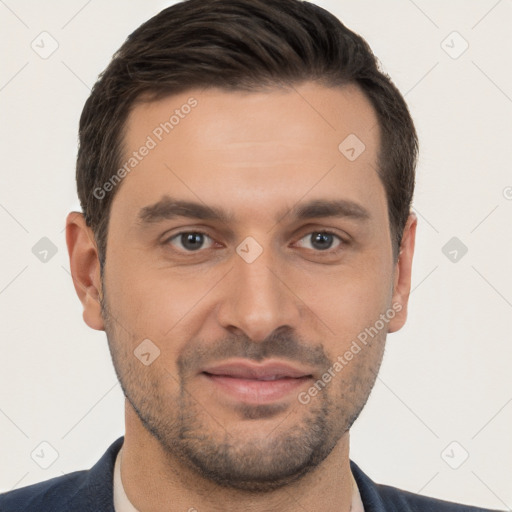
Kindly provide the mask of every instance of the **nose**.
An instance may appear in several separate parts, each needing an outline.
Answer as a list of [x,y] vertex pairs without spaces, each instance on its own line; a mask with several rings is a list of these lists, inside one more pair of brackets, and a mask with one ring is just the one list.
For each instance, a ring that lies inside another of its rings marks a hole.
[[229,274],[229,278],[223,283],[222,300],[217,310],[218,314],[218,321],[223,328],[234,334],[244,334],[255,342],[263,342],[273,331],[285,327],[296,329],[300,318],[300,301],[291,290],[289,278],[264,252],[257,260],[249,263],[237,255],[234,256],[234,268]]

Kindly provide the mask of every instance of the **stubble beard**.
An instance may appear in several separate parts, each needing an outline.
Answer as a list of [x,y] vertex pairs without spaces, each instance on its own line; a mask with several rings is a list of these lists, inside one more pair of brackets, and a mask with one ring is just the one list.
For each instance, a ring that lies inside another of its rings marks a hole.
[[[180,466],[221,487],[256,493],[268,492],[295,482],[314,470],[326,459],[344,434],[348,432],[363,408],[373,387],[381,361],[379,357],[364,371],[355,370],[349,383],[341,375],[339,381],[329,384],[330,388],[324,389],[306,406],[297,402],[287,408],[298,408],[301,418],[296,425],[283,427],[278,420],[274,429],[262,437],[260,431],[254,440],[227,430],[189,392],[185,375],[174,376],[161,364],[143,368],[131,350],[131,339],[120,339],[121,329],[115,329],[111,322],[105,321],[105,329],[115,370],[126,398],[147,430],[160,444],[171,461],[178,461]],[[284,416],[281,422],[285,423],[287,411],[278,411],[279,406],[240,406],[237,411],[242,421],[253,421],[257,430],[257,419]],[[179,390],[174,397],[165,394],[170,380],[179,381]],[[330,393],[337,384],[341,398],[334,400]],[[108,310],[104,301],[102,309]]]

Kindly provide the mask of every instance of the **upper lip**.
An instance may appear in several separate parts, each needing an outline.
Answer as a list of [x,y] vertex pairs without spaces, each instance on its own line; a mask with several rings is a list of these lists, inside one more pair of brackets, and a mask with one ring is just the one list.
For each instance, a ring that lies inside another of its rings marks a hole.
[[264,363],[257,363],[246,360],[233,360],[209,366],[203,369],[202,372],[214,375],[246,379],[268,379],[291,378],[312,377],[312,372],[308,369],[275,360],[271,360]]

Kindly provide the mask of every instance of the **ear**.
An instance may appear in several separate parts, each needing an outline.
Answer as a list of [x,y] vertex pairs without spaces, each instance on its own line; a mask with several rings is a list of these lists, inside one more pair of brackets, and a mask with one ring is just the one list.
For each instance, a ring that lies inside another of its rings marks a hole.
[[391,333],[397,331],[402,328],[406,321],[407,315],[408,300],[410,295],[411,281],[412,263],[415,244],[415,240],[417,223],[417,217],[415,213],[410,212],[403,234],[397,262],[395,266],[393,291],[392,300],[392,307],[396,314],[394,318],[390,320],[388,332]]
[[86,224],[83,214],[76,212],[70,212],[66,220],[66,240],[70,261],[70,268],[74,286],[77,294],[83,306],[83,318],[86,324],[93,329],[104,330],[104,324],[102,316],[100,303],[101,291],[100,266],[97,248],[92,230]]

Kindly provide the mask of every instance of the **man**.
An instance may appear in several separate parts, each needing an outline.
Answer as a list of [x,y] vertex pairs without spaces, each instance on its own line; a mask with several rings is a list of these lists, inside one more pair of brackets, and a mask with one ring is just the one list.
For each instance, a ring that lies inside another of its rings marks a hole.
[[373,483],[349,457],[349,431],[369,397],[381,363],[387,334],[405,325],[417,220],[411,209],[417,151],[417,135],[403,98],[387,76],[380,72],[367,44],[328,13],[310,3],[290,0],[189,0],[166,9],[132,33],[95,86],[81,116],[77,182],[83,213],[69,213],[66,234],[74,285],[84,309],[84,320],[92,329],[105,330],[116,371],[126,397],[126,435],[115,442],[93,468],[0,495],[1,511],[251,511],[474,511],[482,509],[448,503]]

